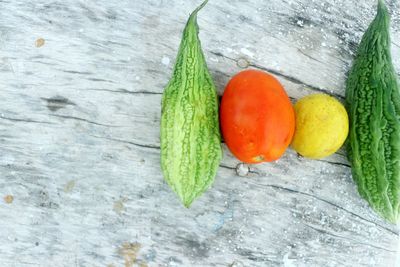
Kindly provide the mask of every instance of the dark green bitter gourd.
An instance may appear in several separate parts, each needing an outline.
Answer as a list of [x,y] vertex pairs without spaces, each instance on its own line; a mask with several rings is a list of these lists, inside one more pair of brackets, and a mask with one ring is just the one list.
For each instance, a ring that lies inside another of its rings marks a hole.
[[222,155],[218,115],[218,99],[215,86],[206,64],[198,35],[197,13],[208,1],[204,1],[190,16],[184,30],[172,77],[164,91],[162,99],[161,130],[161,165],[164,177],[167,182],[183,203],[187,207],[213,183]]
[[358,49],[356,57],[348,77],[346,91],[346,100],[350,117],[349,150],[349,157],[352,167],[352,174],[361,196],[367,200],[372,208],[384,218],[393,223],[398,223],[400,202],[400,100],[399,87],[396,74],[392,63],[390,47],[390,35],[389,31],[390,17],[387,9],[383,1],[379,0],[377,14],[364,35]]

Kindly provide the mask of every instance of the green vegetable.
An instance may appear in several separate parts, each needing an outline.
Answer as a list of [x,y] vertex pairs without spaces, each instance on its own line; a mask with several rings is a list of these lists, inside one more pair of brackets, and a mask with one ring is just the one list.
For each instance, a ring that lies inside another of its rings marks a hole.
[[215,86],[207,67],[198,36],[197,13],[208,1],[204,1],[190,16],[184,31],[172,77],[164,91],[162,101],[161,132],[161,165],[165,180],[176,193],[183,203],[187,207],[213,183],[222,155],[218,115],[218,100]]
[[400,197],[400,100],[399,87],[395,71],[392,62],[390,48],[390,38],[389,29],[390,17],[387,9],[382,0],[379,0],[377,14],[364,35],[358,49],[357,54],[348,78],[346,92],[346,100],[348,107],[350,119],[349,152],[349,157],[352,167],[353,178],[357,184],[360,195],[367,200],[372,208],[383,217],[392,223],[396,223],[399,217]]

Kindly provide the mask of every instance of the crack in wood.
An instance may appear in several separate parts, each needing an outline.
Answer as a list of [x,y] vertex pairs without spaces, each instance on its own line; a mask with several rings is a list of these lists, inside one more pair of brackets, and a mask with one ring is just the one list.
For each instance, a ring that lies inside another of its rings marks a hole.
[[329,235],[337,238],[342,239],[348,240],[359,244],[386,251],[392,253],[397,253],[397,251],[389,250],[385,248],[362,242],[358,241],[354,239],[338,235],[332,233],[322,229],[317,228],[308,224],[302,223],[304,225],[320,233]]
[[73,116],[64,115],[52,114],[47,114],[50,116],[62,118],[67,119],[82,121],[87,123],[97,125],[99,126],[110,127],[116,128],[121,127],[125,127],[123,126],[119,126],[113,125],[103,124],[96,122],[81,118]]
[[[274,260],[267,256],[269,255],[258,251],[255,254],[255,252],[251,250],[243,248],[239,248],[238,250],[237,248],[237,253],[242,256],[247,258],[248,259],[255,262],[262,262],[266,264],[267,262],[270,264],[278,265],[282,262]],[[237,266],[233,264],[229,266]]]
[[34,123],[49,124],[53,124],[55,123],[45,121],[41,121],[29,119],[13,118],[2,116],[0,116],[0,120],[1,119],[17,122],[21,122]]
[[236,171],[236,168],[235,167],[231,167],[227,165],[220,164],[219,166],[222,168],[223,168]]
[[112,138],[106,137],[97,136],[93,135],[89,135],[96,138],[108,140],[116,142],[125,143],[123,144],[128,144],[144,148],[157,149],[159,150],[161,146],[157,145],[145,144],[141,144],[130,141],[119,139]]
[[396,44],[398,43],[391,42],[393,45],[399,48],[400,48],[400,45]]
[[129,94],[135,94],[152,95],[162,95],[162,92],[144,91],[146,90],[140,91],[130,91],[126,89],[110,90],[112,89],[103,89],[92,88],[86,90],[93,91],[102,91],[114,93]]
[[[86,75],[92,75],[93,73],[91,72],[83,71],[67,70],[57,69],[60,71],[67,73],[75,74]],[[47,62],[46,64],[48,64]]]
[[335,162],[321,159],[313,159],[316,161],[327,163],[339,166],[342,166],[347,168],[351,168],[351,165],[349,164],[339,162]]
[[115,81],[104,79],[99,78],[95,78],[89,77],[91,78],[87,78],[87,80],[98,82],[103,82],[114,83],[115,85]]

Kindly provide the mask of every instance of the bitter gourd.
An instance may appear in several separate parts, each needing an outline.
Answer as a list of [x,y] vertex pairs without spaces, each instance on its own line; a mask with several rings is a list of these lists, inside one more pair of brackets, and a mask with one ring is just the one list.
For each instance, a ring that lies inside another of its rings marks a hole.
[[198,36],[197,13],[208,1],[204,1],[190,16],[184,30],[172,77],[164,90],[162,99],[161,132],[161,166],[165,180],[176,193],[183,203],[187,207],[213,183],[222,155],[218,115],[218,99],[214,83],[208,69]]
[[350,120],[350,126],[348,154],[352,167],[352,174],[361,196],[366,199],[374,210],[388,221],[396,223],[399,217],[400,197],[400,100],[399,87],[396,74],[392,63],[390,47],[390,35],[389,31],[390,17],[387,8],[382,0],[379,0],[376,16],[363,36],[347,80],[346,91],[346,99]]

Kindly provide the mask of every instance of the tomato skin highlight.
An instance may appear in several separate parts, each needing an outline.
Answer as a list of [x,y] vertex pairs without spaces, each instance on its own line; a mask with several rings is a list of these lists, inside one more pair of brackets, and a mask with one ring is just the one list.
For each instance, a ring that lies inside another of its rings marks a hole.
[[295,128],[295,115],[293,107],[284,89],[277,79],[271,75],[261,71],[255,70],[245,70],[235,75],[228,83],[223,94],[220,107],[220,118],[222,134],[226,144],[235,157],[244,162],[249,163],[254,163],[275,161],[282,156],[292,140]]

